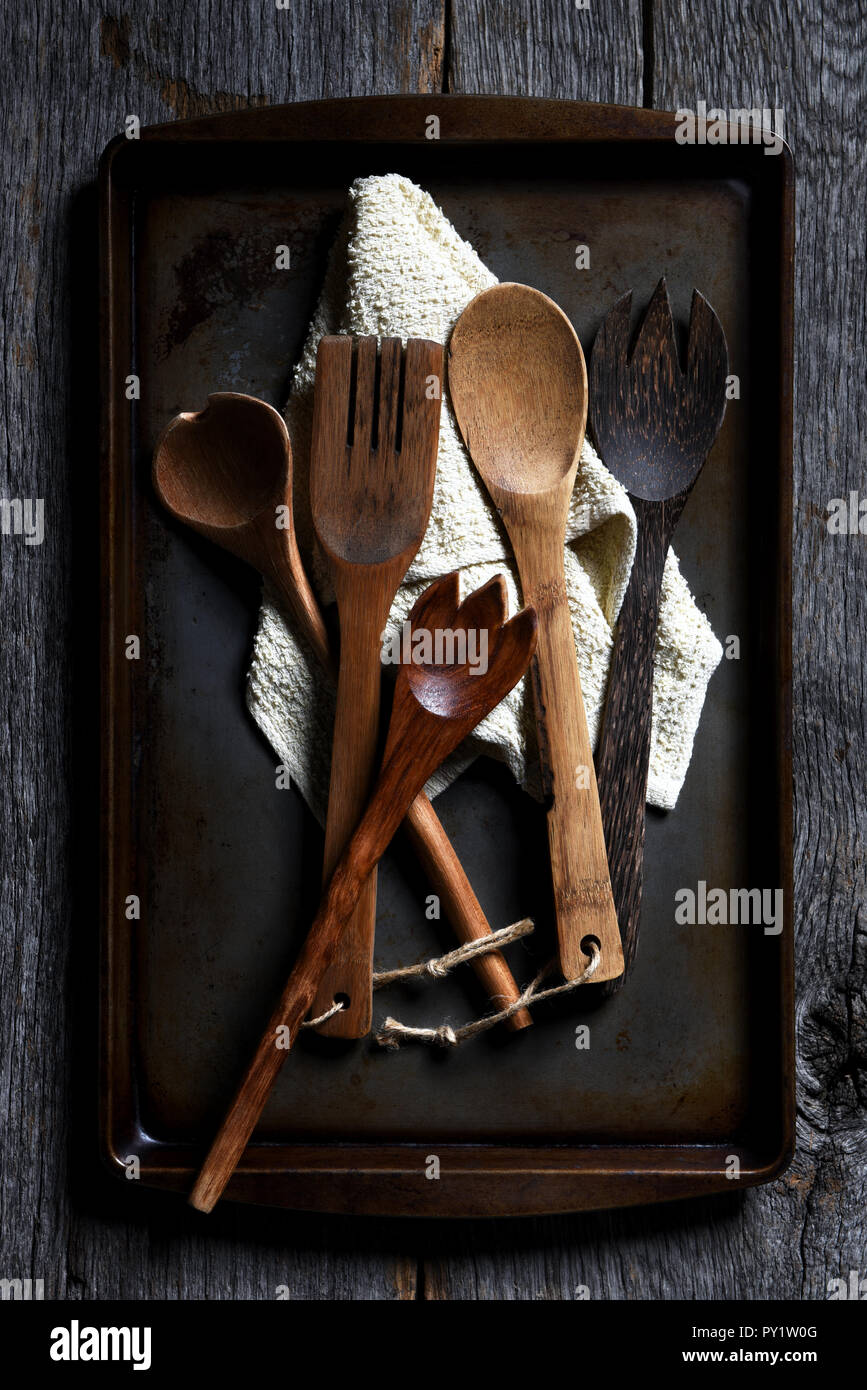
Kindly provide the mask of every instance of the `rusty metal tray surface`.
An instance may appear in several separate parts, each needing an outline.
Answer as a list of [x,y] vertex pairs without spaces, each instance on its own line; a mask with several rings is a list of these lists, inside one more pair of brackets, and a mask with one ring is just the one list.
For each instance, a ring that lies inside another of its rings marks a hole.
[[[606,1002],[591,988],[539,1008],[536,1026],[513,1038],[490,1033],[447,1055],[412,1046],[396,1054],[306,1036],[284,1069],[251,1145],[226,1194],[237,1200],[343,1212],[462,1216],[581,1210],[688,1196],[768,1181],[787,1165],[793,1136],[789,558],[791,521],[792,164],[788,151],[769,158],[760,145],[680,146],[669,113],[526,99],[422,96],[332,101],[236,113],[149,129],[110,145],[102,162],[103,384],[103,879],[102,1148],[114,1171],[138,1154],[143,1183],[186,1192],[316,906],[322,835],[297,794],[275,789],[275,757],[244,710],[243,684],[258,604],[257,577],[160,514],[148,483],[152,445],[169,418],[219,390],[247,391],[280,406],[320,287],[327,253],[354,176],[401,171],[425,187],[500,278],[535,284],[565,308],[588,350],[602,316],[627,287],[646,300],[662,272],[681,318],[696,284],[718,310],[742,388],[677,530],[682,567],[718,635],[740,637],[740,660],[724,660],[712,680],[686,784],[673,814],[648,814],[644,915],[639,960],[625,990]],[[436,804],[494,926],[531,913],[546,930],[544,813],[496,766],[480,761]],[[449,949],[448,925],[425,920],[426,885],[407,850],[397,843],[380,871],[377,962],[391,966]],[[702,881],[714,886],[784,888],[786,925],[778,937],[754,927],[677,926],[674,891]],[[375,1013],[423,1023],[474,1018],[487,1004],[467,970],[441,982],[376,996]],[[509,952],[516,978],[529,979],[534,960],[520,943]],[[576,270],[575,244],[590,245],[591,268]],[[275,247],[291,246],[291,269],[275,270]],[[125,658],[127,634],[141,635],[140,660]],[[141,919],[127,920],[128,895],[140,897]],[[590,1024],[590,1049],[575,1047],[580,1024]],[[126,379],[140,379],[140,400],[127,400]]]

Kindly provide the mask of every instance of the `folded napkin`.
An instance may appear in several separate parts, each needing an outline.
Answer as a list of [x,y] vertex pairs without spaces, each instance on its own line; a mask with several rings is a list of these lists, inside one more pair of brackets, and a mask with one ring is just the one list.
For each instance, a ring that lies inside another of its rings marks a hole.
[[[339,333],[428,338],[445,343],[459,314],[476,293],[498,282],[426,193],[400,174],[358,179],[349,190],[349,210],[333,247],[321,296],[294,376],[285,414],[293,445],[295,518],[301,552],[322,603],[333,599],[328,573],[313,533],[309,507],[309,459],[316,349],[322,335]],[[605,468],[591,445],[585,442],[572,498],[565,551],[567,587],[591,741],[595,744],[616,622],[636,550],[636,521],[626,492]],[[316,817],[325,823],[334,699],[315,659],[265,586],[247,688],[248,707]],[[505,534],[463,447],[448,399],[443,402],[435,492],[429,528],[393,605],[388,632],[398,631],[419,593],[435,578],[458,568],[464,596],[498,572],[506,573],[512,612],[521,605],[515,569]],[[673,552],[669,552],[664,576],[655,662],[648,801],[661,809],[674,807],[686,773],[708,682],[723,653],[705,616],[696,607]],[[524,679],[478,728],[427,786],[432,797],[483,752],[507,764],[520,785],[538,798],[541,793],[531,693]]]

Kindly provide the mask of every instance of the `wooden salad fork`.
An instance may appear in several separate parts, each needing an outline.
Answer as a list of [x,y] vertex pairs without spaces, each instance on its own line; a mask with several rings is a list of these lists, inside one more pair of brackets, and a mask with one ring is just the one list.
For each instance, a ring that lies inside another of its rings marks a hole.
[[[399,585],[425,534],[432,504],[438,446],[444,350],[439,343],[411,338],[404,350],[400,339],[343,336],[323,337],[318,345],[310,463],[310,495],[313,524],[330,568],[336,594],[340,628],[340,654],[322,882],[327,883],[370,798],[379,735],[382,635]],[[373,872],[359,890],[359,900],[323,980],[315,1008],[322,1013],[338,1000],[344,1006],[320,1031],[353,1039],[370,1032],[377,876]]]
[[584,939],[595,937],[602,953],[596,979],[616,978],[624,965],[610,881],[594,765],[585,714],[564,570],[564,547],[568,510],[584,436],[587,407],[587,383],[582,349],[570,321],[551,299],[528,286],[505,283],[490,288],[471,301],[456,323],[449,346],[449,391],[464,442],[506,528],[515,555],[525,603],[534,605],[539,615],[539,644],[531,675],[544,791],[548,802],[547,825],[561,969],[566,980],[579,977],[591,963]]
[[646,794],[650,756],[654,651],[664,567],[675,526],[720,428],[724,416],[728,356],[724,332],[713,309],[698,291],[693,292],[685,367],[681,368],[665,278],[658,283],[630,351],[631,290],[618,301],[603,320],[592,350],[590,373],[593,430],[604,465],[628,491],[637,518],[637,552],[618,620],[596,760],[612,885],[622,933],[626,972],[631,968],[637,946],[641,913]]
[[[264,401],[239,393],[214,393],[203,411],[183,413],[171,419],[156,445],[153,464],[153,484],[161,503],[176,519],[266,575],[299,630],[330,677],[336,681],[336,663],[332,660],[326,627],[299,554],[294,525],[291,445],[284,417]],[[490,924],[429,798],[422,791],[409,809],[403,826],[458,938],[463,944],[491,936]],[[521,993],[501,950],[474,957],[472,969],[498,1010],[516,1002]],[[529,1010],[521,1009],[503,1023],[509,1031],[518,1031],[533,1024]]]
[[453,664],[436,663],[441,653],[418,651],[412,663],[399,667],[387,740],[375,791],[335,870],[305,942],[251,1062],[196,1181],[189,1203],[205,1213],[214,1207],[241,1158],[280,1069],[315,998],[322,977],[353,914],[360,889],[375,868],[410,805],[437,767],[517,683],[526,671],[536,646],[537,624],[535,612],[527,607],[507,622],[505,584],[499,577],[459,602],[459,577],[455,572],[435,582],[420,596],[409,618],[410,631],[431,633],[464,630],[485,634],[487,669],[461,661],[457,644]]

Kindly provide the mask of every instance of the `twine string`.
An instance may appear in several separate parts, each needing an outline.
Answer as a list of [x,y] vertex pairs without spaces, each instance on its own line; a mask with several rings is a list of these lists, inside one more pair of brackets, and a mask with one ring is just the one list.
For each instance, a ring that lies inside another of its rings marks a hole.
[[557,966],[556,957],[546,963],[514,1003],[502,1010],[456,1028],[446,1024],[433,1028],[414,1028],[403,1024],[391,1017],[386,1018],[382,1027],[375,1036],[375,1040],[380,1046],[393,1050],[399,1049],[403,1042],[415,1041],[446,1048],[453,1047],[486,1031],[533,1003],[567,993],[587,982],[598,969],[601,959],[601,951],[594,941],[590,943],[591,961],[579,977],[545,989],[539,987]]
[[[443,978],[458,965],[508,945],[532,933],[535,927],[532,919],[527,918],[494,932],[489,936],[469,942],[440,957],[387,971],[373,973],[373,991],[387,986],[399,980],[427,975],[434,978]],[[336,1002],[319,1017],[302,1022],[301,1028],[316,1028],[333,1017],[345,1007],[343,1002]]]
[[[590,962],[581,975],[545,989],[540,988],[556,967],[556,957],[546,963],[513,1003],[503,1009],[456,1028],[447,1023],[431,1029],[411,1027],[388,1015],[374,1037],[377,1044],[390,1050],[398,1050],[403,1043],[413,1041],[444,1048],[455,1047],[506,1020],[530,1004],[568,993],[591,979],[601,963],[601,949],[592,939],[589,944]],[[374,973],[373,990],[382,988],[399,980],[423,976],[442,978],[458,965],[498,949],[532,933],[535,927],[531,919],[523,919],[484,938],[461,946],[443,956],[392,970]],[[302,1028],[316,1028],[343,1010],[343,1003],[335,1002],[331,1008],[316,1018],[302,1023]]]

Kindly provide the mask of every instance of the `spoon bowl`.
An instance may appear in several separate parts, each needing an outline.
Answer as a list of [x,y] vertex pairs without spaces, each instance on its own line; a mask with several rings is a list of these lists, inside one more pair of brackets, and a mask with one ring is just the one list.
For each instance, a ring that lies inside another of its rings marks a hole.
[[216,393],[209,396],[207,408],[199,412],[186,412],[174,417],[162,435],[156,448],[153,469],[153,483],[165,507],[178,519],[198,528],[229,529],[247,524],[272,503],[284,499],[291,462],[291,447],[285,422],[278,412],[266,403],[239,393]]
[[520,494],[536,494],[560,487],[576,467],[584,436],[587,414],[587,376],[581,345],[568,318],[550,298],[528,286],[506,283],[491,288],[471,302],[460,318],[452,335],[449,356],[449,382],[452,395],[461,400],[460,425],[467,447],[489,490]]

